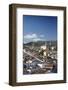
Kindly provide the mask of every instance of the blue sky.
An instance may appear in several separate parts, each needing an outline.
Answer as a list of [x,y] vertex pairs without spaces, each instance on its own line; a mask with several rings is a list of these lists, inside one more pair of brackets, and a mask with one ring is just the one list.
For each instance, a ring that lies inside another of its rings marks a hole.
[[57,17],[55,16],[37,16],[25,15],[23,16],[23,20],[24,34],[24,43],[27,43],[33,41],[42,41],[40,40],[46,41],[53,40],[57,40]]

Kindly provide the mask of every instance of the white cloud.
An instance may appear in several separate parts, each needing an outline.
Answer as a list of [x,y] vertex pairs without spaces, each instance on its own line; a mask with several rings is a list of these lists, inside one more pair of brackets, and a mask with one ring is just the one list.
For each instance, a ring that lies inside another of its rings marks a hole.
[[45,35],[41,35],[39,36],[43,38],[44,36]]
[[43,39],[39,38],[35,38],[35,39],[32,40],[34,41],[41,41]]
[[37,38],[37,35],[35,34],[28,34],[23,37],[26,39],[30,39]]
[[28,34],[24,36],[24,43],[26,43],[34,41],[38,41],[45,40],[43,39],[44,35],[39,35],[38,37],[38,35],[34,33],[32,34]]

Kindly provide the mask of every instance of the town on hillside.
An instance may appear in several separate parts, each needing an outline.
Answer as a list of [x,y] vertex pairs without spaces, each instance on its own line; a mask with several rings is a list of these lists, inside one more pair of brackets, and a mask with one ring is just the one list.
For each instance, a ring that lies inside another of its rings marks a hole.
[[36,42],[31,42],[24,44],[23,45],[23,73],[24,75],[37,74],[44,74],[53,73],[57,73],[57,41],[38,41]]

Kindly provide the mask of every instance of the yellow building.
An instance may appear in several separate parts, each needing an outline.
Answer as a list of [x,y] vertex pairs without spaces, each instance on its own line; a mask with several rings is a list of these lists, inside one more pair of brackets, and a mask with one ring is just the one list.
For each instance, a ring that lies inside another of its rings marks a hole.
[[48,54],[48,49],[46,45],[42,46],[41,45],[41,49],[43,50],[43,56],[47,58]]

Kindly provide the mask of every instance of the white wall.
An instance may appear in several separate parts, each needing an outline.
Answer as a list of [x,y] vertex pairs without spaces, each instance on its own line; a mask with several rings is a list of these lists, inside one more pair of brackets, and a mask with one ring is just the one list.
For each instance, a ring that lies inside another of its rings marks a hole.
[[[47,89],[48,90],[52,90],[50,89],[55,90],[53,89],[58,90],[58,89],[61,90],[61,89],[64,90],[64,89],[67,90],[68,88],[68,83],[64,84],[59,84],[45,85],[41,85],[31,86],[27,86],[21,87],[23,86],[17,87],[12,87],[8,85],[8,79],[9,75],[8,77],[9,63],[9,40],[8,42],[9,38],[9,10],[8,12],[9,8],[9,4],[12,3],[18,3],[25,4],[23,3],[28,4],[34,4],[47,5],[62,6],[66,6],[68,10],[68,3],[67,5],[68,1],[68,0],[0,0],[0,90],[23,90],[21,89],[26,90],[36,90],[34,89],[39,90],[37,89],[43,90]],[[68,37],[68,31],[67,33],[67,39]],[[67,21],[68,23],[68,19],[67,17]],[[68,16],[68,11],[67,14]],[[68,82],[68,77],[67,80]],[[68,29],[68,26],[67,27]],[[68,51],[68,48],[67,49]],[[67,67],[68,69],[68,66]]]

